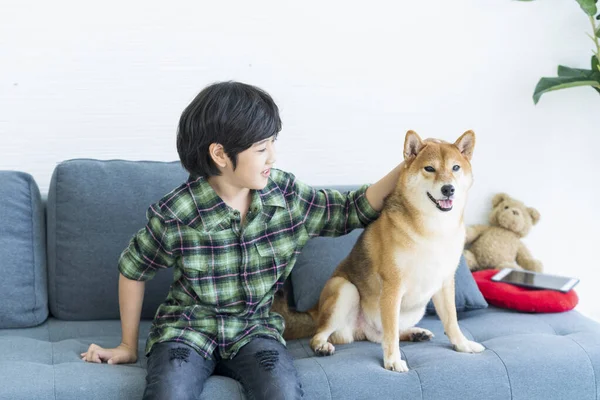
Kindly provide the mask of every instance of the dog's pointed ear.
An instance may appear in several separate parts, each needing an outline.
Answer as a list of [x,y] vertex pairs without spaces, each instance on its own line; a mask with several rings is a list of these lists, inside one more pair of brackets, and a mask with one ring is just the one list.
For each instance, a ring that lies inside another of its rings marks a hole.
[[468,130],[460,136],[454,144],[463,155],[466,158],[470,161],[472,157],[475,144],[475,134],[472,130]]
[[526,209],[529,213],[532,219],[532,223],[534,226],[538,222],[540,218],[540,213],[534,208],[530,207]]
[[421,139],[417,133],[411,130],[406,133],[404,145],[404,159],[407,160],[416,156],[423,147],[423,143]]

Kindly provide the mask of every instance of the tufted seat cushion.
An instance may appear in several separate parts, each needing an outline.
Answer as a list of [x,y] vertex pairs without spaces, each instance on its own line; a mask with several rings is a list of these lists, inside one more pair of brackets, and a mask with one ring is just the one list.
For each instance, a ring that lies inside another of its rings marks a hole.
[[[428,315],[418,324],[436,334],[432,341],[416,343],[401,342],[401,352],[410,369],[408,373],[389,372],[382,367],[382,351],[379,344],[363,342],[337,346],[335,355],[328,357],[314,357],[306,339],[290,341],[288,347],[294,357],[307,399],[351,399],[374,398],[441,399],[597,399],[600,394],[596,383],[600,369],[600,325],[574,311],[558,314],[525,314],[491,307],[485,310],[473,311],[460,316],[459,323],[466,336],[483,344],[487,350],[480,354],[463,354],[452,350],[439,319]],[[0,330],[0,377],[11,385],[4,385],[3,396],[13,399],[71,399],[140,398],[144,388],[146,360],[142,353],[150,322],[143,320],[140,332],[140,355],[137,363],[130,365],[87,364],[80,360],[79,355],[93,342],[103,346],[115,346],[120,340],[120,321],[61,321],[51,318],[36,328]],[[201,399],[243,398],[240,384],[228,378],[213,376],[208,381]]]

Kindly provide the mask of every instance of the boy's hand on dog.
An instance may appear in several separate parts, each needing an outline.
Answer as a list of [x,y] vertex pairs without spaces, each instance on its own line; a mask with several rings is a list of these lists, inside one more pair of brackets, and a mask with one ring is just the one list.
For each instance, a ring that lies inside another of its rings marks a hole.
[[95,344],[91,344],[87,351],[88,352],[81,353],[82,360],[88,362],[99,363],[106,362],[109,364],[116,364],[135,363],[137,360],[137,350],[130,347],[122,343],[118,347],[110,349],[105,349]]

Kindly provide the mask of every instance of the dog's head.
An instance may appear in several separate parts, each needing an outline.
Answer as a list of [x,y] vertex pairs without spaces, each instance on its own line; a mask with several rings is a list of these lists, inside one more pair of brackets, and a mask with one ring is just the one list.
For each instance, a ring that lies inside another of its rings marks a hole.
[[405,169],[402,176],[404,193],[411,203],[424,212],[448,213],[454,210],[463,211],[468,191],[472,185],[473,179],[470,161],[473,153],[475,142],[475,133],[468,130],[453,143],[449,143],[436,139],[429,139],[423,140],[413,131],[408,131],[405,138],[404,149]]

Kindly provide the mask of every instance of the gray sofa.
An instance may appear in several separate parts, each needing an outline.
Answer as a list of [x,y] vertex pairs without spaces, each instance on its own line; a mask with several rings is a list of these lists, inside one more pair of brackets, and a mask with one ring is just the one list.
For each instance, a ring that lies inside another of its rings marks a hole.
[[[81,160],[71,160],[59,164],[54,172],[46,201],[41,198],[36,182],[28,174],[11,171],[0,172],[0,305],[0,399],[138,399],[144,390],[146,360],[143,354],[146,336],[156,307],[165,297],[172,275],[171,271],[161,272],[147,284],[139,341],[140,356],[137,364],[123,365],[91,364],[81,361],[79,356],[92,342],[107,347],[116,346],[120,340],[117,288],[117,259],[132,235],[144,225],[146,208],[188,177],[177,163]],[[321,358],[313,356],[306,339],[290,341],[287,346],[294,356],[307,399],[567,399],[600,399],[600,325],[574,311],[558,314],[525,314],[490,307],[459,314],[459,323],[466,336],[483,344],[487,348],[481,355],[453,352],[437,316],[428,314],[419,325],[433,331],[436,336],[431,342],[401,344],[402,355],[411,370],[403,374],[387,371],[382,366],[381,345],[365,342],[339,346],[332,357]],[[244,399],[240,385],[232,379],[213,375],[207,383],[201,399]],[[347,239],[343,246],[330,242],[331,254],[341,258],[349,245]],[[302,252],[304,266],[310,265],[314,252]]]

